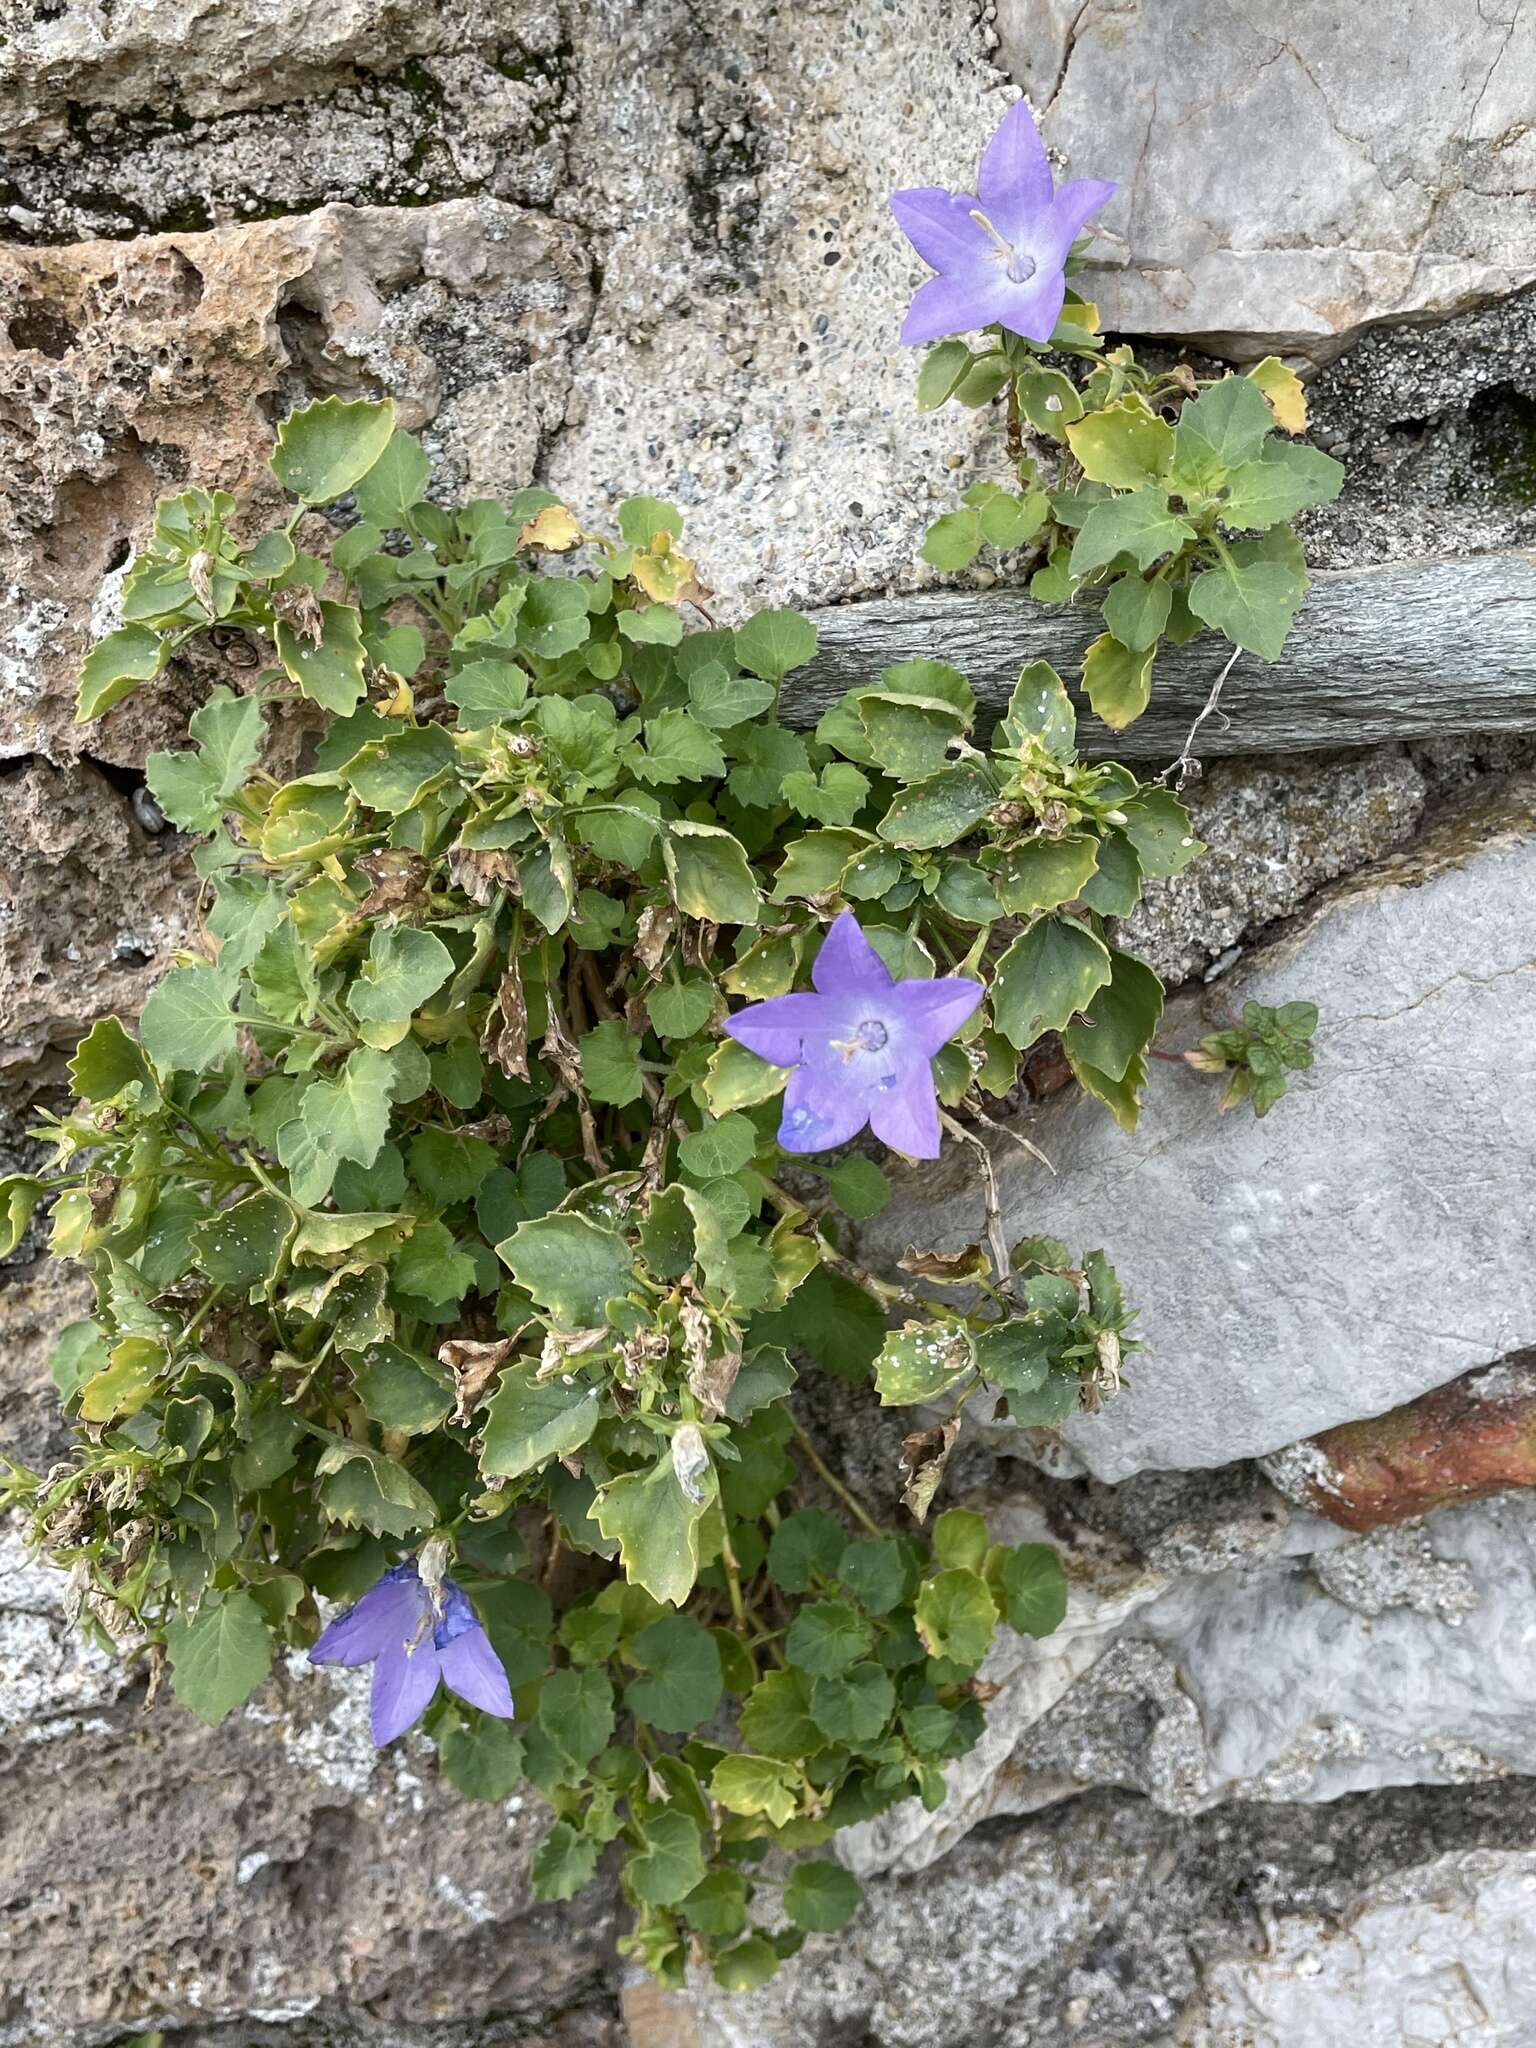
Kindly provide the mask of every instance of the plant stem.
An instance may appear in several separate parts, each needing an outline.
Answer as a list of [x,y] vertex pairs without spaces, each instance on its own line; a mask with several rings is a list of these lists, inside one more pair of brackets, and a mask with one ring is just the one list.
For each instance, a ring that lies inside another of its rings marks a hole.
[[840,1499],[864,1529],[873,1537],[882,1538],[888,1533],[874,1520],[852,1492],[830,1469],[820,1455],[805,1428],[793,1414],[786,1410],[794,1433],[807,1460],[820,1479],[836,1497]]

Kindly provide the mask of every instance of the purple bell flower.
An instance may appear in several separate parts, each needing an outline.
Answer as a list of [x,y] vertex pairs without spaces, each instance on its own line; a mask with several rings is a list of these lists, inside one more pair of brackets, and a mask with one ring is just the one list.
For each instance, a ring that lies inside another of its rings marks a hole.
[[411,1561],[392,1567],[359,1601],[326,1627],[309,1653],[311,1662],[355,1666],[372,1662],[371,1731],[374,1744],[381,1748],[411,1727],[431,1704],[440,1680],[466,1702],[502,1719],[513,1718],[514,1708],[505,1671],[466,1595],[452,1580],[442,1580],[440,1609]]
[[914,345],[996,324],[1038,343],[1048,343],[1065,301],[1065,258],[1087,219],[1117,192],[1116,183],[1074,179],[1055,191],[1051,169],[1027,103],[1021,100],[1009,111],[983,153],[978,170],[978,195],[954,194],[935,186],[894,192],[889,202],[900,227],[925,261],[940,274],[920,286],[903,325],[900,340]]
[[984,992],[980,983],[961,977],[895,980],[847,909],[831,925],[811,970],[815,992],[798,992],[759,1002],[727,1019],[728,1035],[767,1061],[794,1068],[786,1088],[778,1141],[787,1151],[804,1153],[830,1149],[849,1140],[867,1124],[882,1142],[912,1158],[937,1158],[940,1148],[938,1109],[930,1061],[972,1015]]

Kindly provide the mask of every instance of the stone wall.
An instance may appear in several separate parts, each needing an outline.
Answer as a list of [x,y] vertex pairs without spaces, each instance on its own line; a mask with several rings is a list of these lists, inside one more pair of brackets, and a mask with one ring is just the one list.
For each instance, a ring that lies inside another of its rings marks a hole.
[[[1263,1124],[1222,1118],[1195,1077],[1163,1067],[1134,1140],[1066,1096],[1019,1113],[1055,1173],[1000,1142],[1013,1221],[1107,1244],[1145,1311],[1128,1391],[1060,1440],[976,1428],[952,1482],[1067,1556],[1073,1604],[1059,1635],[999,1652],[990,1731],[936,1815],[898,1810],[853,1847],[872,1897],[833,1960],[823,1943],[752,1999],[660,1996],[617,1964],[612,1896],[535,1909],[526,1888],[536,1805],[467,1809],[439,1784],[425,1743],[374,1756],[349,1675],[292,1664],[236,1723],[212,1734],[140,1694],[64,1631],[57,1583],[12,1544],[0,1582],[0,2048],[102,2048],[158,2027],[177,2048],[475,2048],[550,2041],[562,2048],[1033,2048],[1528,2041],[1536,1760],[1528,1649],[1536,1629],[1531,1264],[1536,703],[1482,735],[1451,691],[1406,736],[1351,749],[1349,662],[1327,675],[1341,750],[1223,759],[1189,793],[1212,855],[1150,901],[1127,936],[1185,990],[1164,1035],[1182,1045],[1237,994],[1320,1001],[1319,1066]],[[1312,559],[1335,570],[1529,551],[1536,536],[1536,23],[1527,0],[1408,0],[1368,12],[1310,0],[903,0],[486,0],[475,10],[381,0],[9,0],[0,17],[0,718],[0,1151],[12,1152],[94,1013],[132,1014],[191,927],[191,864],[141,792],[145,753],[174,739],[211,678],[191,670],[89,729],[72,724],[73,673],[160,490],[193,481],[259,497],[272,423],[304,394],[391,392],[451,491],[504,492],[538,475],[594,517],[638,485],[679,500],[724,618],[763,600],[825,606],[914,595],[938,580],[915,559],[926,520],[997,448],[973,416],[915,417],[898,317],[920,268],[883,211],[892,184],[964,179],[979,141],[1022,86],[1072,171],[1121,178],[1092,288],[1118,332],[1243,361],[1278,348],[1307,366],[1316,437],[1349,465],[1344,497],[1309,521]],[[35,1460],[57,1441],[42,1356],[80,1290],[23,1246],[0,1290],[0,1438]],[[960,1160],[877,1222],[868,1253],[964,1240],[976,1206]],[[831,1456],[884,1492],[889,1436],[835,1385],[820,1418]]]

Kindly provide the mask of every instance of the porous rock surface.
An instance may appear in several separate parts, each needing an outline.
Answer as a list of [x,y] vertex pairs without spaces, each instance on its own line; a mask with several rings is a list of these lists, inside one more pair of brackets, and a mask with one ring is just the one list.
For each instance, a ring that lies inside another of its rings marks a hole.
[[[1062,1448],[1017,1432],[967,1431],[950,1485],[1066,1556],[1072,1607],[1057,1636],[1000,1647],[990,1730],[937,1815],[901,1809],[853,1843],[871,1899],[840,1943],[818,1942],[753,1998],[658,1994],[616,1956],[613,1893],[539,1909],[527,1892],[538,1806],[466,1807],[417,1743],[374,1757],[357,1676],[286,1665],[235,1722],[208,1732],[65,1629],[60,1582],[7,1539],[0,1561],[0,2048],[109,2048],[161,2028],[173,2048],[1083,2048],[1294,2048],[1297,2042],[1515,2044],[1530,2038],[1536,1751],[1523,1651],[1532,1634],[1532,1497],[1510,1492],[1356,1535],[1328,1521],[1329,1425],[1357,1424],[1530,1344],[1530,816],[1531,737],[1479,738],[1213,764],[1185,792],[1212,855],[1151,895],[1121,936],[1173,979],[1207,976],[1164,1030],[1179,1045],[1243,993],[1320,1000],[1319,1066],[1264,1123],[1216,1117],[1212,1084],[1161,1066],[1136,1140],[1067,1097],[1021,1126],[1058,1164],[1009,1178],[1019,1220],[1109,1248],[1144,1312],[1131,1389]],[[893,184],[969,182],[979,140],[1024,88],[1066,173],[1120,177],[1091,281],[1112,330],[1243,359],[1279,348],[1307,362],[1315,436],[1349,465],[1345,494],[1304,523],[1310,558],[1330,569],[1529,548],[1536,534],[1531,0],[1353,9],[1108,0],[804,0],[490,0],[474,11],[382,0],[0,0],[0,1152],[10,1167],[77,1034],[103,1008],[129,1016],[195,926],[189,850],[143,800],[145,753],[174,743],[229,657],[206,655],[89,729],[71,719],[79,654],[106,627],[157,494],[193,483],[236,490],[251,531],[271,508],[263,463],[277,419],[308,395],[388,393],[429,446],[444,493],[505,492],[537,475],[595,520],[637,487],[678,501],[722,620],[757,602],[835,605],[946,581],[916,559],[924,526],[1002,447],[990,414],[915,415],[899,317],[923,269],[886,214]],[[62,1448],[44,1356],[84,1293],[26,1242],[0,1275],[0,1447],[45,1466]],[[892,1454],[837,1382],[821,1420],[830,1455],[884,1496]],[[921,1237],[971,1228],[963,1190],[926,1176]]]

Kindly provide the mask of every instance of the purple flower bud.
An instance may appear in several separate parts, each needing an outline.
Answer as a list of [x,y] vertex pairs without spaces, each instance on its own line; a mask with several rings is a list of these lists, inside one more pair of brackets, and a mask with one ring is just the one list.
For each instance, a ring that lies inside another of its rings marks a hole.
[[912,1158],[936,1158],[941,1138],[931,1059],[972,1014],[984,994],[980,983],[961,977],[894,980],[851,912],[844,910],[831,926],[811,971],[815,992],[794,993],[757,1003],[731,1017],[724,1027],[729,1035],[767,1061],[794,1068],[785,1092],[778,1142],[788,1151],[804,1153],[829,1149],[848,1141],[866,1125],[886,1144]]
[[380,1748],[413,1726],[433,1700],[440,1680],[466,1702],[500,1718],[512,1719],[514,1708],[505,1672],[465,1593],[450,1579],[442,1579],[437,1603],[412,1561],[391,1568],[355,1605],[326,1627],[309,1653],[312,1663],[374,1664],[370,1732]]
[[889,202],[903,232],[938,275],[919,287],[901,331],[903,343],[922,343],[996,324],[1038,343],[1048,343],[1065,302],[1065,258],[1087,219],[1117,192],[1116,183],[1074,179],[1056,191],[1047,157],[1027,103],[1021,100],[1009,111],[980,158],[977,195],[951,193],[935,186],[894,192]]

